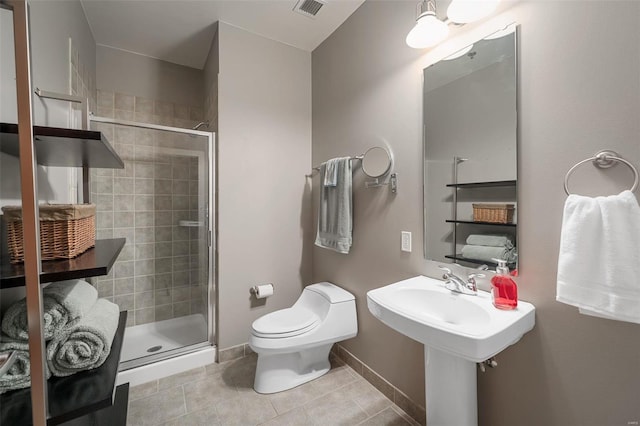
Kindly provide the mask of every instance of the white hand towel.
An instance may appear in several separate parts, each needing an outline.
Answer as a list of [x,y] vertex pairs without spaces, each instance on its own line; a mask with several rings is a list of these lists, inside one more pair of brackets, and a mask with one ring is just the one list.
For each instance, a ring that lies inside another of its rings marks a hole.
[[325,164],[325,172],[324,176],[323,183],[325,187],[334,187],[337,185],[338,175],[338,167],[340,163],[340,158],[329,159]]
[[556,300],[580,308],[581,313],[636,323],[640,323],[640,207],[632,192],[624,191],[618,195],[592,198],[571,194],[565,202],[558,267]]
[[[336,166],[337,173],[336,186],[328,186],[320,185],[320,196],[317,232],[315,243],[317,246],[333,250],[339,253],[348,254],[352,243],[352,171],[351,162],[349,157],[338,158]],[[327,164],[323,163],[321,167],[321,172],[320,182],[324,181],[327,171]]]

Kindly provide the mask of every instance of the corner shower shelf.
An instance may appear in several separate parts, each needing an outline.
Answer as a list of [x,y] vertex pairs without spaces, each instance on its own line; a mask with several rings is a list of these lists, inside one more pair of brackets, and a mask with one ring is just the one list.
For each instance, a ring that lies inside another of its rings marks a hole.
[[[124,169],[124,163],[102,133],[97,131],[70,129],[41,126],[33,126],[35,153],[37,164],[49,166],[70,167],[113,168]],[[18,125],[9,123],[0,123],[0,152],[19,157]]]
[[[90,249],[73,259],[51,260],[42,262],[40,278],[41,283],[44,283],[104,275],[108,274],[123,247],[126,242],[125,238],[96,240],[96,246]],[[8,258],[3,258],[0,262],[0,288],[25,286],[24,263],[10,264]]]
[[[124,422],[115,422],[114,419],[126,419],[128,391],[128,384],[115,387],[127,315],[125,311],[120,313],[118,327],[112,344],[111,351],[103,365],[96,369],[77,373],[66,377],[52,377],[47,382],[49,409],[48,425],[57,425],[74,420],[71,425],[105,425],[124,424]],[[31,413],[31,399],[30,388],[25,388],[0,395],[0,425],[27,425],[32,424]]]

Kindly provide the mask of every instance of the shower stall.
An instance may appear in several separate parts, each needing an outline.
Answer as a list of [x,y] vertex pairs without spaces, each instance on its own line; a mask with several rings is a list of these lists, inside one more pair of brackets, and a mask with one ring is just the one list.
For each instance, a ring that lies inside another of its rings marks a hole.
[[103,132],[126,165],[122,170],[95,169],[91,171],[90,182],[91,199],[97,206],[97,238],[126,238],[126,244],[108,276],[98,278],[96,285],[102,296],[111,298],[121,309],[129,312],[122,351],[120,371],[128,370],[204,350],[215,351],[214,320],[215,316],[214,249],[214,155],[215,134],[210,132],[92,116],[90,120],[92,128]]

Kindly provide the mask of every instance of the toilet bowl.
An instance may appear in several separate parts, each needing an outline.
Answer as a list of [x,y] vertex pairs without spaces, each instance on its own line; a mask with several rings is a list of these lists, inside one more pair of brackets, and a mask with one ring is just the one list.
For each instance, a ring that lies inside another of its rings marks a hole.
[[263,316],[253,322],[249,344],[258,357],[254,386],[256,392],[266,394],[287,390],[319,377],[330,370],[329,353],[333,343],[357,336],[357,324],[355,298],[352,294],[331,283],[323,282],[307,286],[295,304],[290,308],[279,310]]

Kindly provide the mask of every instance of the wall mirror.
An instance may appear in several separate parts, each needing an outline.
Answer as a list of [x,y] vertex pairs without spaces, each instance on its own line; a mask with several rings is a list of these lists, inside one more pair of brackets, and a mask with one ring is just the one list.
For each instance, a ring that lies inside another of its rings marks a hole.
[[390,153],[383,147],[376,146],[368,149],[365,153],[362,160],[362,171],[368,176],[372,178],[379,178],[386,174],[391,169],[392,159]]
[[424,136],[424,250],[425,258],[444,263],[457,263],[469,267],[488,266],[492,269],[497,264],[490,259],[499,258],[507,259],[511,270],[517,267],[517,83],[516,24],[512,25],[481,40],[424,69],[423,112]]

